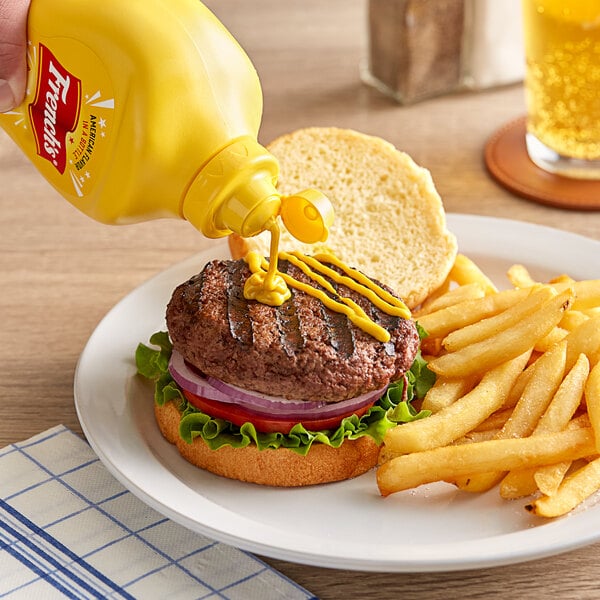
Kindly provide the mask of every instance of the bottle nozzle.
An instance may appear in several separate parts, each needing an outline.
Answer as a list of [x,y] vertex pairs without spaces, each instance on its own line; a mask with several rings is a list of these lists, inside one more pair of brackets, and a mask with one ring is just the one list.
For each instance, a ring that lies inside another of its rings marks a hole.
[[281,207],[281,196],[271,182],[270,178],[266,178],[260,174],[238,187],[231,196],[228,201],[223,203],[215,219],[215,223],[219,229],[234,231],[244,237],[252,237],[265,230],[271,220],[279,215]]
[[244,137],[237,140],[219,151],[201,170],[191,185],[183,202],[182,210],[183,216],[208,237],[213,238],[225,236],[235,232],[244,237],[251,237],[266,229],[275,217],[281,215],[284,224],[292,236],[305,243],[313,243],[327,240],[328,228],[333,223],[333,209],[327,197],[317,190],[309,189],[290,196],[282,196],[275,187],[279,171],[278,161],[267,150],[250,137]]
[[268,221],[279,214],[281,198],[275,187],[279,170],[277,161],[267,150],[250,137],[244,137],[236,140],[219,151],[200,171],[191,185],[184,199],[182,209],[183,216],[206,236],[212,238],[223,237],[234,232],[246,237],[258,234],[266,227]]

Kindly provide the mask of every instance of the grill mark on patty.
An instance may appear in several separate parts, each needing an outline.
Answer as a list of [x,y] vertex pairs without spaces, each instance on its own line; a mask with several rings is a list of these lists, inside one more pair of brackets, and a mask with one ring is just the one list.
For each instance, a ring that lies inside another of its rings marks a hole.
[[300,328],[300,321],[295,301],[295,295],[291,295],[293,296],[276,310],[276,315],[279,337],[281,345],[287,355],[291,357],[304,347],[305,343],[305,339]]
[[[397,316],[390,315],[380,310],[373,305],[369,303],[367,313],[372,320],[389,331],[395,330],[399,325],[401,318]],[[396,352],[394,344],[390,341],[384,343],[384,347],[386,354],[393,356]]]
[[[346,315],[330,310],[321,303],[321,312],[323,320],[326,325],[330,345],[344,358],[349,358],[355,351],[355,336],[349,319]],[[336,301],[340,301],[339,295],[335,296],[328,292],[325,293]],[[329,280],[334,289],[338,291],[338,285],[334,280]]]
[[330,345],[344,358],[349,358],[355,352],[355,342],[354,333],[351,327],[350,321],[346,315],[332,311],[322,304],[321,311],[323,320],[327,327],[327,331]]
[[[296,297],[296,294],[292,292],[292,297],[275,310],[280,341],[286,355],[291,357],[304,347],[306,341],[301,329]],[[278,266],[280,272],[287,273],[289,269],[289,263],[286,261],[281,261]]]
[[242,261],[232,261],[227,264],[226,272],[228,280],[225,287],[227,291],[227,315],[229,330],[233,339],[242,344],[249,346],[253,344],[253,336],[252,321],[248,309],[248,303],[243,294],[246,269],[246,264]]

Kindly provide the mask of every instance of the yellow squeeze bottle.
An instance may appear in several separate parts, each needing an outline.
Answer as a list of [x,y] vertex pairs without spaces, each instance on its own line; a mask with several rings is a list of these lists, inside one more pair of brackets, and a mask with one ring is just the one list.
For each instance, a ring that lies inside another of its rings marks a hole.
[[0,123],[42,174],[71,203],[93,219],[110,224],[123,224],[165,217],[185,218],[208,237],[219,237],[235,232],[248,238],[268,228],[279,213],[292,234],[308,244],[325,238],[334,214],[325,196],[312,189],[284,199],[275,188],[279,170],[277,160],[256,141],[262,113],[262,94],[259,79],[248,57],[216,17],[199,0],[32,0],[28,21],[28,90],[25,100],[16,110],[0,115]]

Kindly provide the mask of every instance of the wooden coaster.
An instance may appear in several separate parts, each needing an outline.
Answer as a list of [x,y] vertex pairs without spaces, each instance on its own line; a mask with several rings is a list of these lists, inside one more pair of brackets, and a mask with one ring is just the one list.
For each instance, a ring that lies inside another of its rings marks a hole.
[[546,172],[534,164],[528,156],[525,142],[526,118],[522,117],[507,124],[494,133],[486,144],[484,157],[486,165],[491,175],[502,185],[514,193],[532,201],[557,207],[581,210],[600,210],[600,181],[569,178]]

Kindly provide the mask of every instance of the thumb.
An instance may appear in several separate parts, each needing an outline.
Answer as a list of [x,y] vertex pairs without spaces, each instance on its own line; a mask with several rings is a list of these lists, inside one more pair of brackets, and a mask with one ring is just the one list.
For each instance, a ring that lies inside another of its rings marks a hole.
[[26,30],[27,16],[30,0],[0,0],[0,112],[6,112],[21,103],[25,94],[27,76],[26,59]]

